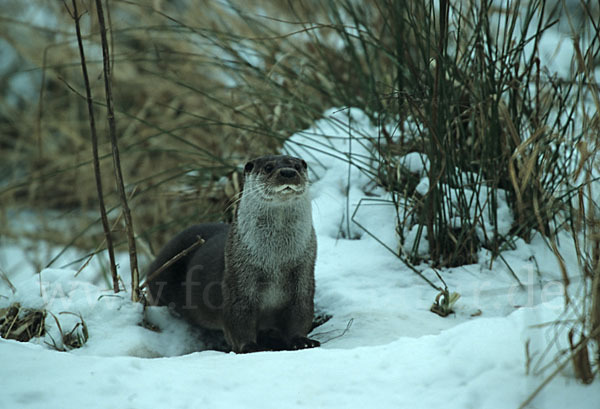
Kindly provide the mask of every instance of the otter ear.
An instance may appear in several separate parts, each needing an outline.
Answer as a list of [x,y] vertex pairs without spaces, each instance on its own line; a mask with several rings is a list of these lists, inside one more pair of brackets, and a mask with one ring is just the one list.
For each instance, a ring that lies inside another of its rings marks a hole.
[[253,170],[254,166],[254,162],[250,161],[251,162],[247,162],[244,168],[244,173],[249,173]]
[[304,169],[307,169],[307,163],[303,160],[301,160],[302,165]]

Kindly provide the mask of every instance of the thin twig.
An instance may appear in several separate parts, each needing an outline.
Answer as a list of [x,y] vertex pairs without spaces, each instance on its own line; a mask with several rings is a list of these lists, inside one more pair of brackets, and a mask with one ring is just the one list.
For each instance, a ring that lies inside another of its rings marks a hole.
[[75,24],[85,88],[90,126],[90,133],[92,145],[93,161],[94,171],[99,204],[102,223],[105,236],[110,263],[113,285],[113,289],[115,293],[119,292],[118,278],[111,229],[109,224],[104,200],[101,176],[101,171],[99,163],[98,146],[92,97],[84,50],[79,21],[81,16],[78,13],[76,0],[72,0],[73,8],[71,16],[74,20]]
[[14,294],[16,293],[16,289],[9,279],[6,273],[0,268],[0,278],[7,284],[9,288],[12,292]]
[[156,270],[150,273],[146,278],[145,282],[141,287],[146,287],[150,281],[159,275],[163,271],[185,256],[191,251],[197,247],[202,245],[206,242],[202,237],[198,236],[198,240],[188,247],[167,261],[161,266]]
[[131,270],[132,299],[135,303],[140,300],[139,293],[139,274],[133,224],[132,218],[125,191],[118,147],[112,90],[112,79],[109,50],[106,26],[104,18],[103,8],[101,0],[96,0],[96,6],[101,37],[103,58],[103,66],[105,89],[107,105],[107,118],[109,126],[109,135],[112,147],[113,161],[116,182],[125,220],[126,230],[127,235]]
[[[354,319],[355,318],[351,318],[347,323],[347,324],[345,328],[340,334],[323,341],[321,341],[321,344],[325,344],[335,339],[337,339],[343,337],[350,329],[353,323]],[[334,331],[329,331],[325,332],[317,333],[312,336],[317,337],[329,334],[333,332],[337,332],[339,330],[332,330]]]
[[[93,258],[95,256],[102,251],[102,247],[103,247],[105,243],[103,240],[103,242],[99,244],[93,252],[88,256],[87,255],[87,259],[77,271],[73,277],[77,277],[89,264]],[[111,228],[111,231],[114,230],[119,223],[121,219],[122,215],[122,213],[118,215]]]
[[[351,220],[362,230],[395,256],[403,262],[403,264],[416,274],[433,288],[439,291],[445,291],[442,287],[436,285],[430,280],[420,271],[415,268],[405,257],[403,257],[395,251],[379,238],[369,230],[363,226],[360,222],[356,220],[356,216],[359,210],[362,205],[363,201],[376,201],[373,199],[361,198],[356,206],[352,215]],[[437,275],[437,272],[434,268],[434,270]]]

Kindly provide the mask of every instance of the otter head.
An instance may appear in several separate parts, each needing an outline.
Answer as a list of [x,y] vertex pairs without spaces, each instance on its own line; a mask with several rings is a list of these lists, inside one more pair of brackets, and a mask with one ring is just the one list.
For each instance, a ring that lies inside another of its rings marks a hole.
[[244,194],[259,195],[262,199],[270,201],[275,200],[285,201],[296,198],[303,195],[307,192],[307,184],[308,178],[306,162],[301,159],[285,155],[278,155],[276,156],[263,156],[250,161],[245,165],[244,172]]

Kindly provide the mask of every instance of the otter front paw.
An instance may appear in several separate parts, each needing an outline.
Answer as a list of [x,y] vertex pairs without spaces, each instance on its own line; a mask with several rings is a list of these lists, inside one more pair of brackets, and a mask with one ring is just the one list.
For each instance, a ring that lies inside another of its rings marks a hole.
[[269,330],[260,331],[257,338],[257,343],[266,350],[277,351],[287,350],[289,347],[289,345],[280,331],[275,329],[267,329]]
[[240,350],[235,352],[240,353],[250,353],[263,351],[266,350],[255,342],[250,342],[245,344],[244,344]]
[[312,348],[320,346],[320,342],[309,338],[300,336],[295,336],[290,342],[290,349],[293,350]]

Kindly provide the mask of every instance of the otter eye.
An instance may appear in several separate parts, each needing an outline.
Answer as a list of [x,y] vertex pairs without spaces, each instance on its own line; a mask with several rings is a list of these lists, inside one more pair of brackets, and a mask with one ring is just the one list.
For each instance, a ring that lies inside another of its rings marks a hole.
[[244,172],[247,173],[251,172],[254,167],[254,163],[253,162],[249,162],[245,165],[244,170]]
[[266,173],[271,173],[273,170],[274,169],[274,165],[272,164],[268,164],[266,165],[265,165],[264,169]]

